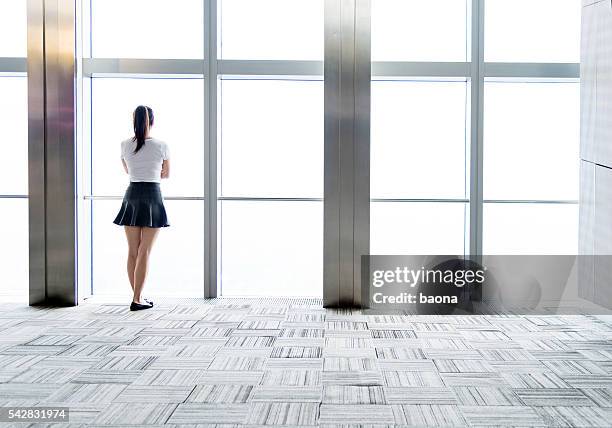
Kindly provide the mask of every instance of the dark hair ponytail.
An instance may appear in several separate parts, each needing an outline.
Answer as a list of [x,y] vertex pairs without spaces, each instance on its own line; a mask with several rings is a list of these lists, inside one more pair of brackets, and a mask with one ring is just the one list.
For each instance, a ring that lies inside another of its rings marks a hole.
[[133,141],[137,141],[137,145],[134,153],[136,153],[144,146],[145,142],[145,138],[154,122],[154,118],[153,111],[150,107],[141,105],[135,109],[133,116],[133,120],[134,134]]

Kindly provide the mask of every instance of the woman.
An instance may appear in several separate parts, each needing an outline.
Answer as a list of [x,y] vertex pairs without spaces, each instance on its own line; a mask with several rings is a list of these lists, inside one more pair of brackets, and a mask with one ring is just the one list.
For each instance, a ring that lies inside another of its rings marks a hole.
[[133,294],[133,298],[130,307],[131,311],[144,310],[153,307],[153,302],[143,298],[142,293],[146,278],[148,261],[151,250],[160,228],[169,226],[160,188],[160,180],[169,178],[170,167],[168,147],[165,143],[151,137],[150,132],[154,122],[154,117],[152,109],[146,106],[138,106],[134,112],[133,117],[134,137],[121,142],[121,155],[123,166],[130,179],[130,183],[126,191],[121,208],[113,223],[124,227],[128,243],[127,271]]

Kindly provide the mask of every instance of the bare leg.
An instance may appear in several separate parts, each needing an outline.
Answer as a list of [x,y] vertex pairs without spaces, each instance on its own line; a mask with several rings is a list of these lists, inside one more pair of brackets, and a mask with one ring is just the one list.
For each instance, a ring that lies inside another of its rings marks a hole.
[[137,257],[141,239],[141,227],[131,226],[124,226],[125,232],[127,238],[128,244],[127,271],[131,288],[134,290],[134,275],[136,264]]
[[159,228],[152,228],[144,227],[142,229],[140,245],[139,244],[134,274],[134,293],[133,302],[137,303],[141,303],[141,296],[146,278],[148,265],[148,259],[159,230]]

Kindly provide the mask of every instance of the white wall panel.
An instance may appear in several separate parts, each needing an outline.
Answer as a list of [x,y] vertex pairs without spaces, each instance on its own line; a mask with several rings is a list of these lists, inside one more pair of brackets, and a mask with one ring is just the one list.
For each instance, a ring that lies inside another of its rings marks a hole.
[[580,157],[584,160],[595,161],[594,144],[594,137],[596,114],[596,75],[598,30],[599,16],[597,12],[598,7],[593,6],[583,8],[582,19],[581,54],[581,140]]
[[612,306],[612,267],[608,256],[612,254],[612,11],[612,3],[606,0],[597,2],[593,1],[583,1],[582,55],[581,74],[581,157],[580,212],[579,252],[584,255],[595,254],[595,261],[582,260],[580,267],[580,292],[581,296],[608,307]]
[[596,255],[604,255],[607,257],[595,257],[595,270],[594,301],[609,307],[612,305],[612,265],[609,261],[612,254],[612,169],[597,166],[595,169],[595,195],[594,238],[594,250]]
[[596,162],[600,164],[612,167],[612,2],[603,2],[592,6],[597,8],[596,12],[599,18],[597,44],[597,60],[596,105],[595,141],[596,149]]
[[581,161],[580,172],[580,179],[581,185],[580,194],[579,217],[579,226],[580,230],[579,239],[579,247],[578,254],[586,257],[579,258],[579,293],[581,297],[592,301],[594,297],[594,262],[591,256],[594,252],[594,234],[595,192],[595,164],[585,161]]

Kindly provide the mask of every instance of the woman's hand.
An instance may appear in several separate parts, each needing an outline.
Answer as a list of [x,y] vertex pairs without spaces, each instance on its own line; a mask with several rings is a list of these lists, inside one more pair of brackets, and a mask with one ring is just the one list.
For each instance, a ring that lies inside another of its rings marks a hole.
[[161,177],[162,179],[166,179],[169,178],[170,174],[170,164],[169,160],[164,160],[162,164]]

